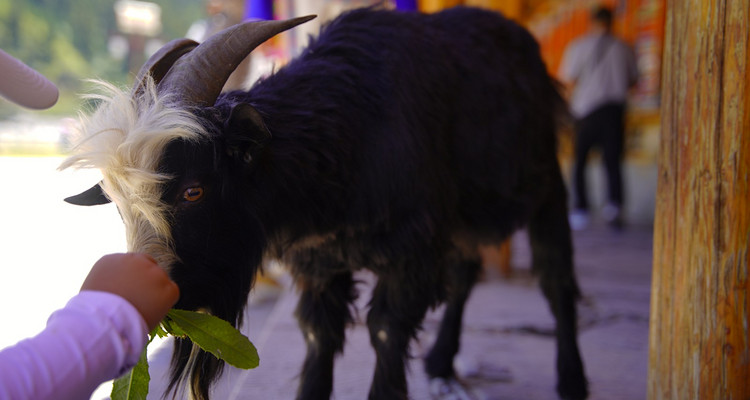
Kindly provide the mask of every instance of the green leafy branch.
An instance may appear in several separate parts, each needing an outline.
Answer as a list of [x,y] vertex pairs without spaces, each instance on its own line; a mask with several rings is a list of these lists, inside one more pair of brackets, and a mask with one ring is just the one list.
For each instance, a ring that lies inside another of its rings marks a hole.
[[[188,338],[202,349],[233,366],[244,369],[251,369],[259,366],[259,358],[256,349],[249,339],[227,322],[219,318],[207,314],[189,311],[173,309],[169,311],[164,320],[149,335],[149,345],[156,336],[161,338],[171,335],[182,338]],[[111,394],[111,400],[145,400],[148,393],[150,377],[148,369],[147,351],[145,347],[138,362],[130,372],[115,380]]]

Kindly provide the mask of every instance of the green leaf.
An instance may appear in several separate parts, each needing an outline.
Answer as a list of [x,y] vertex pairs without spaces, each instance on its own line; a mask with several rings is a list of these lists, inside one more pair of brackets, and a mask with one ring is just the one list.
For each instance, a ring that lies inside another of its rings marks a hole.
[[150,338],[148,343],[150,344],[150,343],[155,337],[164,338],[168,336],[169,332],[163,326],[162,328],[162,324],[159,324],[150,332],[149,337]]
[[146,353],[146,348],[144,348],[139,360],[135,367],[131,371],[114,381],[113,388],[111,394],[111,400],[145,400],[148,393],[150,377],[149,375],[147,358]]
[[184,333],[196,344],[204,350],[233,366],[244,369],[256,368],[259,364],[258,352],[248,338],[227,322],[219,318],[207,314],[181,310],[171,309],[167,315],[172,325],[176,325]]
[[[249,339],[224,320],[207,314],[173,309],[168,313],[166,318],[149,334],[148,344],[156,337],[164,338],[168,334],[180,337],[188,337],[204,350],[213,354],[217,357],[238,368],[248,369],[257,367],[259,363],[257,351]],[[150,377],[148,369],[147,350],[147,345],[141,354],[139,361],[130,372],[115,380],[111,394],[111,400],[145,400],[148,393]]]
[[187,335],[177,324],[173,323],[171,318],[168,316],[161,321],[161,328],[169,334],[176,337],[185,338]]

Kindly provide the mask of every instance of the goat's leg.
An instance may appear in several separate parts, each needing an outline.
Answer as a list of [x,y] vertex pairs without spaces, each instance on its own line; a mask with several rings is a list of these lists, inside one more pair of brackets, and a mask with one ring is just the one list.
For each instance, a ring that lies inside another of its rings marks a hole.
[[367,319],[371,342],[377,358],[373,381],[369,395],[369,400],[404,400],[408,398],[408,393],[405,372],[405,364],[408,354],[409,342],[414,336],[429,306],[434,304],[436,286],[417,281],[413,282],[393,277],[381,277],[374,290]]
[[479,260],[464,260],[448,267],[449,276],[448,281],[450,285],[446,308],[441,323],[437,339],[435,343],[425,359],[425,370],[430,378],[451,378],[455,376],[453,361],[459,350],[464,307],[473,286],[477,279],[480,268]]
[[302,368],[300,384],[297,395],[297,399],[329,399],[332,391],[334,356],[343,350],[346,325],[352,321],[350,305],[356,297],[353,281],[351,273],[342,273],[327,279],[316,278],[314,279],[298,278],[298,286],[302,290],[296,311],[296,315],[307,345],[307,354]]
[[585,399],[588,395],[587,383],[577,342],[577,324],[576,301],[580,295],[573,269],[571,236],[567,218],[566,191],[561,177],[559,177],[552,192],[538,209],[529,224],[528,229],[531,245],[534,271],[539,275],[541,287],[556,321],[557,360],[556,364],[558,376],[557,391],[561,398],[574,400]]

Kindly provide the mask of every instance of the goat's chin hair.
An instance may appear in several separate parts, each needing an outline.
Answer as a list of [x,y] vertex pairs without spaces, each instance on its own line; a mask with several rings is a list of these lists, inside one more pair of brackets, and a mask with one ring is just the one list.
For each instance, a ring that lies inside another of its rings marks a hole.
[[188,395],[191,400],[209,400],[209,391],[211,384],[219,378],[223,372],[224,362],[218,359],[211,354],[202,350],[198,346],[188,339],[176,338],[171,362],[170,381],[167,389],[164,394],[164,399],[168,399],[171,395],[173,399],[182,394],[184,390],[188,390]]

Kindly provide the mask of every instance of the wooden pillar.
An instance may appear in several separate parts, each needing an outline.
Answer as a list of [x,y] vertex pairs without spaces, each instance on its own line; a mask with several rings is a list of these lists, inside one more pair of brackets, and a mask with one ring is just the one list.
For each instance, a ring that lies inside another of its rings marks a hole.
[[750,251],[750,3],[746,0],[683,0],[667,2],[667,14],[662,87],[662,126],[654,239],[654,261],[651,309],[648,389],[649,399],[750,399],[750,288],[748,278]]

